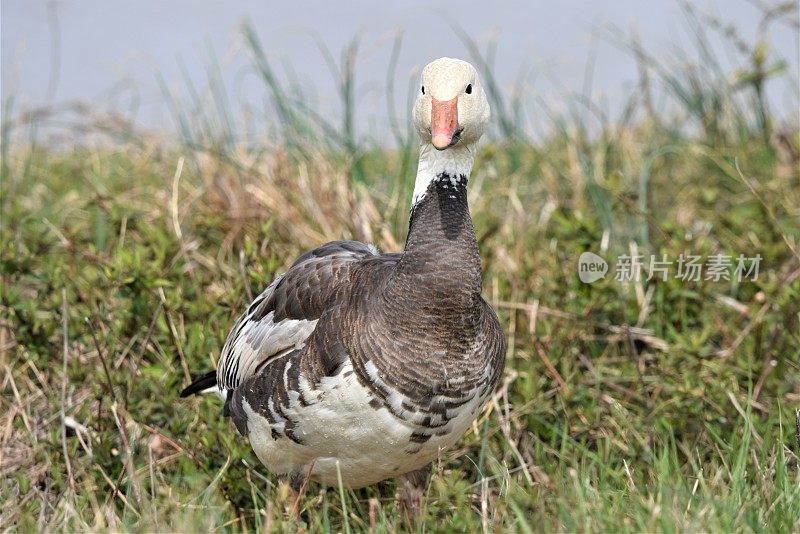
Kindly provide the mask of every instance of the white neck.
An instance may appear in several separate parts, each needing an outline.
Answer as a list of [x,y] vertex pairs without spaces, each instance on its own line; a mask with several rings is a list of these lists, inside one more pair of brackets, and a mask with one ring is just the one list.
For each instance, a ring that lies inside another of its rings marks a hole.
[[437,150],[429,143],[421,143],[418,168],[412,200],[412,208],[425,196],[429,184],[442,174],[446,174],[455,179],[462,175],[469,177],[473,163],[475,152],[475,144],[459,144],[444,150]]

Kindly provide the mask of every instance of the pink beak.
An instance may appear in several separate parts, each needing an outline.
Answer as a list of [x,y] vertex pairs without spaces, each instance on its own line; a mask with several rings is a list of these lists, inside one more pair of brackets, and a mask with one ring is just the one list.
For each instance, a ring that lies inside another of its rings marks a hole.
[[448,101],[439,101],[432,97],[431,125],[432,145],[439,150],[443,150],[451,145],[453,138],[459,129],[458,120],[458,107],[457,109],[458,97]]

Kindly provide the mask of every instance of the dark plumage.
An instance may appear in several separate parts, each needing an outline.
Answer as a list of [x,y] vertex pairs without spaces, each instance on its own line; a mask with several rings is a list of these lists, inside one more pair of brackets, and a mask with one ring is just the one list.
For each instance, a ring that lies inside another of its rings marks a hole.
[[[495,314],[481,296],[480,258],[467,200],[467,181],[472,159],[471,145],[459,146],[458,135],[477,137],[450,115],[459,109],[451,102],[437,112],[449,130],[436,131],[446,149],[433,151],[423,144],[408,238],[403,253],[380,254],[372,245],[351,241],[331,242],[304,254],[251,304],[233,328],[223,348],[217,372],[205,374],[182,392],[184,396],[218,385],[225,398],[225,413],[230,415],[238,430],[249,438],[260,459],[273,471],[296,476],[310,471],[312,477],[326,484],[335,484],[340,476],[345,485],[357,487],[410,472],[408,480],[423,480],[424,467],[461,436],[489,398],[502,373],[506,347],[504,335]],[[448,65],[457,75],[470,75],[472,97],[486,99],[471,69],[457,63]],[[431,93],[442,90],[440,81],[430,83]],[[458,80],[454,87],[467,86]]]

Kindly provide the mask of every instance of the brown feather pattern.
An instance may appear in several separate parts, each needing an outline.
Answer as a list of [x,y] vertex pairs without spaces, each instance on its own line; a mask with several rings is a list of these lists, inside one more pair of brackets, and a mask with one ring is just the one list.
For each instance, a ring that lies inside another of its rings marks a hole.
[[242,401],[273,424],[273,439],[283,436],[303,444],[302,421],[291,420],[291,403],[313,404],[317,400],[302,391],[301,380],[310,385],[312,392],[322,378],[336,374],[345,362],[351,362],[359,382],[374,394],[373,408],[385,408],[416,428],[407,451],[412,453],[434,433],[447,433],[447,423],[459,413],[459,408],[477,396],[485,401],[495,387],[502,372],[506,347],[504,335],[494,312],[481,296],[480,257],[467,203],[466,176],[439,175],[413,210],[408,237],[404,253],[376,255],[370,246],[355,242],[332,242],[302,256],[276,285],[273,292],[249,310],[251,320],[262,320],[272,311],[272,320],[301,319],[318,321],[303,346],[268,360],[257,373],[236,386],[228,407],[239,431],[247,434],[247,418]]

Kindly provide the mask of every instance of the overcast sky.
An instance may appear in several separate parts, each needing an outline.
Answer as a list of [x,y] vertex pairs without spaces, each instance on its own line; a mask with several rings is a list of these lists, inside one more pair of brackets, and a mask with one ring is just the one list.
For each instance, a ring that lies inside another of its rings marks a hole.
[[[496,77],[506,90],[522,77],[535,95],[553,100],[566,93],[583,91],[587,60],[594,56],[593,96],[603,95],[611,104],[621,101],[637,81],[636,65],[629,55],[610,43],[608,28],[612,25],[628,32],[635,30],[648,50],[663,57],[678,48],[691,49],[686,20],[679,3],[673,0],[647,0],[518,2],[454,1],[337,2],[328,0],[278,2],[175,0],[98,1],[80,0],[2,0],[2,98],[14,94],[17,110],[50,103],[77,100],[133,112],[138,123],[150,127],[172,127],[155,74],[160,71],[170,89],[183,97],[188,93],[180,72],[183,67],[199,87],[203,87],[206,69],[215,55],[222,66],[223,77],[235,114],[243,104],[263,108],[264,87],[249,68],[239,27],[249,20],[257,30],[268,56],[278,65],[289,64],[306,87],[314,87],[322,110],[335,114],[337,100],[334,83],[314,38],[320,38],[339,58],[339,52],[356,34],[361,37],[357,74],[359,127],[374,134],[386,118],[385,77],[394,37],[401,28],[405,35],[398,65],[397,100],[403,118],[409,78],[429,60],[445,55],[468,58],[465,48],[450,26],[455,22],[480,43],[497,40]],[[698,0],[692,4],[700,12],[738,27],[745,39],[752,43],[759,21],[759,10],[746,0]],[[794,84],[798,78],[798,44],[795,32],[777,23],[770,34],[771,46],[789,60]],[[770,105],[776,110],[795,103],[791,83],[785,80],[769,86]]]

